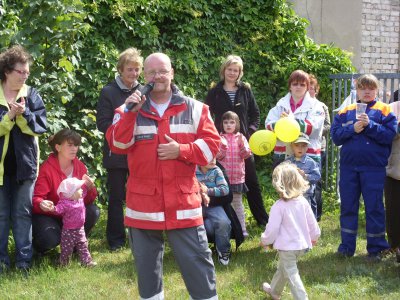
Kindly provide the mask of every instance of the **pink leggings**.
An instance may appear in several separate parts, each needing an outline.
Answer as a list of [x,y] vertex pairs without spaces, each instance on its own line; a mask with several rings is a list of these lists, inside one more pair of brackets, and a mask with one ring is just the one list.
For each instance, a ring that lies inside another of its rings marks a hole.
[[72,254],[75,247],[79,255],[80,259],[82,265],[86,265],[92,261],[92,258],[89,252],[88,247],[88,243],[85,234],[84,227],[77,229],[63,229],[61,235],[61,241],[60,245],[61,247],[60,264],[64,266],[68,264]]
[[237,216],[242,228],[243,233],[246,234],[247,234],[246,226],[245,221],[245,213],[244,206],[242,200],[242,193],[233,193],[233,199],[231,204]]

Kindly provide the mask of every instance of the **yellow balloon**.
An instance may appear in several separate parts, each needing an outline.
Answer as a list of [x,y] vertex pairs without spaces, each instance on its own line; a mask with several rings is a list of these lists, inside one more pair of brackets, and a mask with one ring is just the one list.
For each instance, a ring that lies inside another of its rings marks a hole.
[[298,138],[300,134],[300,126],[296,120],[292,118],[288,117],[285,117],[280,119],[276,122],[274,130],[278,139],[284,142],[288,143],[292,142]]
[[267,130],[258,130],[252,135],[251,136],[249,140],[249,144],[250,148],[254,154],[261,156],[265,155],[271,152],[274,148],[276,144],[276,136],[274,132]]

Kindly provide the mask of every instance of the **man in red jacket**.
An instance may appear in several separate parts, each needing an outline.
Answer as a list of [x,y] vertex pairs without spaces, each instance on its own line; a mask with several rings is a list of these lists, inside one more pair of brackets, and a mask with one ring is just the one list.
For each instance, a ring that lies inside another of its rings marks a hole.
[[[169,57],[162,53],[153,53],[143,62],[146,83],[154,82],[154,89],[145,97],[138,90],[127,98],[124,105],[116,109],[113,124],[107,131],[106,137],[112,151],[116,153],[127,154],[129,171],[127,186],[125,223],[128,227],[130,241],[138,275],[139,294],[142,299],[163,299],[162,264],[164,248],[163,232],[165,232],[181,272],[191,299],[217,299],[215,273],[214,267],[203,223],[201,204],[201,196],[195,174],[196,165],[207,165],[218,152],[220,138],[209,113],[208,107],[200,102],[183,95],[172,82],[174,74]],[[130,111],[124,112],[127,105],[132,102],[136,104]]]

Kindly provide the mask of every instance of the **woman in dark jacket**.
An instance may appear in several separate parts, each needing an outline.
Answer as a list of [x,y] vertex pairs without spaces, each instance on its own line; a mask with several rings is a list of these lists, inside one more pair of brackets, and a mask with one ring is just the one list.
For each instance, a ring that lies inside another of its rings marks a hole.
[[[138,82],[138,78],[142,70],[143,62],[143,58],[140,54],[140,51],[134,48],[128,48],[120,54],[117,65],[118,75],[115,80],[105,86],[101,92],[97,107],[97,126],[99,130],[105,134],[108,128],[113,123],[114,110],[124,104],[125,100],[137,89],[143,88]],[[111,153],[107,142],[104,138],[103,157],[103,166],[107,169],[108,205],[108,214],[106,232],[107,241],[111,251],[117,250],[124,246],[126,241],[126,237],[124,225],[123,204],[125,197],[125,186],[128,173],[127,159],[126,155],[122,155]]]
[[[240,131],[247,139],[259,128],[260,116],[259,109],[249,85],[249,84],[240,81],[243,75],[243,62],[239,56],[229,55],[220,67],[220,75],[221,81],[209,91],[205,101],[210,108],[210,111],[214,118],[217,129],[221,132],[222,128],[221,117],[227,111],[233,111],[239,116],[240,122]],[[265,225],[268,221],[268,215],[264,206],[255,166],[254,155],[245,160],[245,183],[248,188],[247,197],[250,209],[254,217],[259,225]]]
[[30,54],[20,46],[14,46],[0,54],[0,273],[10,267],[10,259],[7,253],[9,232],[12,227],[16,256],[15,262],[17,269],[27,270],[31,266],[32,252],[32,196],[34,184],[36,178],[39,152],[37,137],[46,131],[46,112],[42,99],[35,89],[26,85],[25,82],[30,74],[29,69],[32,60]]

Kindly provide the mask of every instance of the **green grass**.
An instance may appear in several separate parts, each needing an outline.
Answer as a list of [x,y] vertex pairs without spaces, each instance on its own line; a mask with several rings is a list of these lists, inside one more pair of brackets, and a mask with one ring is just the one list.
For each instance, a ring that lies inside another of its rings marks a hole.
[[[138,299],[137,282],[131,253],[129,247],[117,253],[109,253],[105,243],[105,219],[103,217],[90,238],[90,247],[93,258],[98,262],[98,266],[90,269],[80,267],[77,258],[68,268],[58,268],[55,264],[57,250],[45,257],[35,259],[34,265],[27,278],[22,274],[14,270],[0,276],[0,299]],[[300,259],[299,268],[302,280],[311,299],[400,299],[400,265],[395,263],[394,257],[389,257],[378,263],[371,263],[366,260],[365,222],[361,213],[356,257],[343,259],[335,256],[340,237],[337,205],[332,200],[326,204],[331,212],[326,214],[320,224],[322,235],[316,248]],[[218,294],[220,299],[267,299],[261,288],[262,281],[270,281],[276,269],[277,258],[276,251],[263,252],[259,246],[259,237],[263,229],[255,225],[250,216],[249,225],[250,237],[232,256],[230,264],[226,267],[216,264]],[[167,247],[164,262],[164,282],[166,299],[188,299],[188,295],[172,254]],[[289,288],[286,286],[282,299],[292,299]]]

